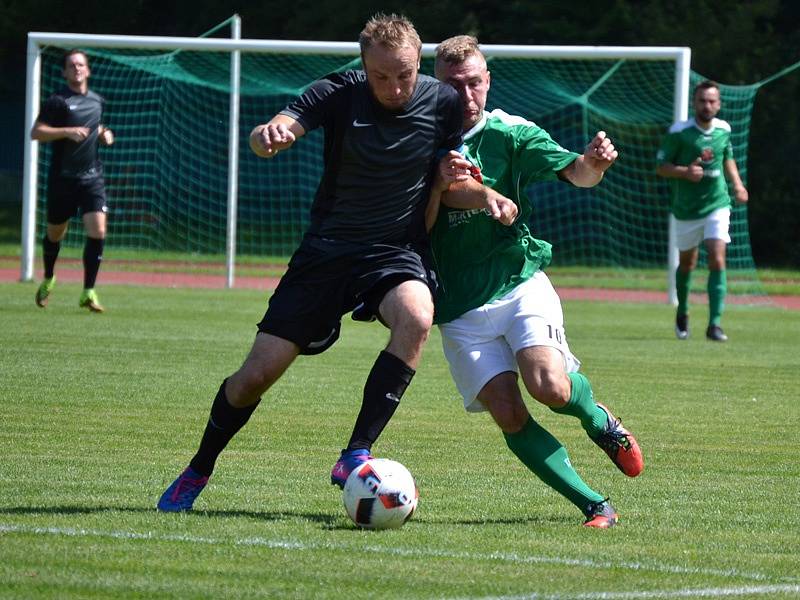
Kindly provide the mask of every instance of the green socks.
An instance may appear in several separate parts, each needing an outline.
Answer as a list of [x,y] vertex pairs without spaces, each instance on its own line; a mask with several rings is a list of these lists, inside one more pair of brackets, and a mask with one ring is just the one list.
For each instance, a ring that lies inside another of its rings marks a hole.
[[[727,292],[727,284],[726,269],[716,271],[709,271],[707,285],[707,289],[709,301],[709,326],[719,325],[724,308],[725,299]],[[691,283],[692,272],[684,273],[677,269],[675,275],[676,289],[678,302],[677,315],[684,315],[688,314],[688,300]]]
[[519,432],[512,434],[504,433],[505,440],[510,450],[538,477],[545,483],[570,501],[584,513],[589,503],[602,501],[604,497],[590,488],[573,469],[566,450],[554,436],[529,417],[527,423]]
[[692,271],[684,273],[678,268],[675,273],[676,291],[678,304],[677,309],[677,315],[684,315],[688,314],[688,301],[691,284]]
[[707,287],[709,302],[709,326],[719,325],[724,308],[725,297],[727,292],[727,285],[726,270],[721,270],[717,271],[710,271],[708,279]]
[[567,373],[571,381],[571,392],[569,402],[564,407],[549,407],[553,412],[577,417],[581,422],[583,428],[591,438],[597,437],[603,430],[607,422],[607,413],[594,402],[593,395],[590,383],[586,377],[579,372]]

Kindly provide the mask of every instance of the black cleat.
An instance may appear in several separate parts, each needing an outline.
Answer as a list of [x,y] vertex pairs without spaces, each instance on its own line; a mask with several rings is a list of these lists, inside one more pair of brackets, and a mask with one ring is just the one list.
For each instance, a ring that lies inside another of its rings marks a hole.
[[689,337],[688,314],[676,315],[675,330],[676,337],[680,340],[684,340]]
[[709,340],[719,342],[725,342],[728,340],[728,336],[724,333],[721,327],[717,325],[712,325],[707,328],[706,334],[706,338]]
[[613,507],[610,503],[608,497],[606,499],[598,502],[590,503],[584,512],[586,519],[583,526],[604,529],[615,526],[618,522],[618,515]]

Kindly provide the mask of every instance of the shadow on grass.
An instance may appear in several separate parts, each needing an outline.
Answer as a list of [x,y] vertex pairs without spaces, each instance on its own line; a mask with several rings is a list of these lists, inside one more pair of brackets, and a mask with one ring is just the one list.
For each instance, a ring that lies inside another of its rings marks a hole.
[[497,518],[473,519],[460,519],[456,520],[448,519],[419,519],[419,521],[431,525],[459,525],[474,526],[489,525],[493,526],[500,525],[536,525],[540,526],[549,525],[575,524],[576,520],[580,519],[579,513],[574,520],[563,516],[548,516],[544,515]]
[[[259,511],[237,510],[194,510],[184,514],[190,514],[194,516],[217,518],[245,518],[272,522],[276,521],[301,520],[321,523],[327,525],[334,525],[341,517],[328,514],[296,511]],[[151,508],[109,505],[103,506],[64,505],[62,506],[38,507],[12,507],[0,508],[0,515],[84,515],[116,512],[149,514],[153,513],[162,514],[168,519],[168,513],[159,513],[154,506]]]
[[[351,530],[354,526],[346,519],[345,515],[296,511],[211,510],[193,510],[185,513],[177,513],[179,519],[189,515],[206,518],[244,518],[267,522],[294,521],[298,520],[319,523],[327,530]],[[94,515],[103,513],[158,514],[166,518],[173,518],[170,513],[159,513],[155,507],[151,508],[112,505],[103,506],[63,505],[40,507],[10,507],[0,508],[0,515]],[[574,525],[576,520],[563,516],[530,515],[515,517],[468,519],[441,519],[420,517],[418,515],[413,519],[414,523],[430,526],[446,525],[471,526],[523,525],[536,526],[561,525],[565,524]]]

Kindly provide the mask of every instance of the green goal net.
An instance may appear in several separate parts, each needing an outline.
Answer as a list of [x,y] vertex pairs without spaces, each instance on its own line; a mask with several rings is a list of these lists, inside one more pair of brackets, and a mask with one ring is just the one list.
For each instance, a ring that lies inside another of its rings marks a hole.
[[[565,269],[568,284],[589,285],[591,271],[606,270],[619,286],[665,288],[668,251],[668,185],[655,175],[655,156],[662,136],[673,121],[676,69],[674,60],[515,58],[495,56],[487,49],[492,84],[488,105],[535,121],[566,147],[580,152],[596,130],[605,130],[620,150],[620,157],[601,185],[587,191],[561,183],[538,184],[529,191],[535,206],[531,224],[534,232],[554,245],[554,269]],[[226,242],[230,77],[229,52],[114,50],[82,46],[89,56],[92,70],[91,87],[106,98],[106,124],[116,132],[115,146],[101,149],[110,206],[106,257],[135,252],[148,256],[198,257],[212,262],[225,259]],[[236,264],[262,260],[285,261],[300,239],[308,223],[309,210],[322,170],[322,132],[311,132],[287,152],[270,161],[255,158],[247,144],[252,127],[269,119],[316,79],[332,71],[360,67],[359,57],[332,53],[242,53],[239,139],[238,213],[236,243]],[[759,292],[749,241],[746,208],[734,208],[728,266],[732,292]],[[735,155],[744,181],[747,177],[747,139],[755,88],[722,85],[723,107],[720,117],[731,122]],[[60,86],[62,48],[48,47],[42,53],[42,100]],[[42,143],[39,155],[38,197],[46,199],[46,175],[50,149]],[[79,248],[84,241],[81,229],[72,226],[65,245]],[[37,203],[37,246],[44,227],[44,202]],[[421,72],[432,73],[432,59],[426,55]],[[692,84],[701,77],[692,73]]]

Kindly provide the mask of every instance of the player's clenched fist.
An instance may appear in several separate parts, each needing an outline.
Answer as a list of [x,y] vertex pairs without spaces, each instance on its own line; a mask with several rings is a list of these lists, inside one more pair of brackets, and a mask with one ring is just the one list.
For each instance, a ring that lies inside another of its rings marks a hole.
[[74,142],[78,143],[82,142],[88,138],[90,131],[89,127],[69,127],[65,129],[65,136],[70,140]]
[[291,132],[286,124],[282,123],[269,123],[267,124],[258,126],[251,132],[250,139],[250,146],[253,152],[260,157],[267,158],[272,158],[281,150],[288,148],[293,144],[296,138],[295,134]]
[[599,172],[603,172],[609,168],[618,157],[618,152],[615,148],[611,140],[604,131],[599,131],[590,142],[587,146],[584,152],[584,159],[591,168]]

